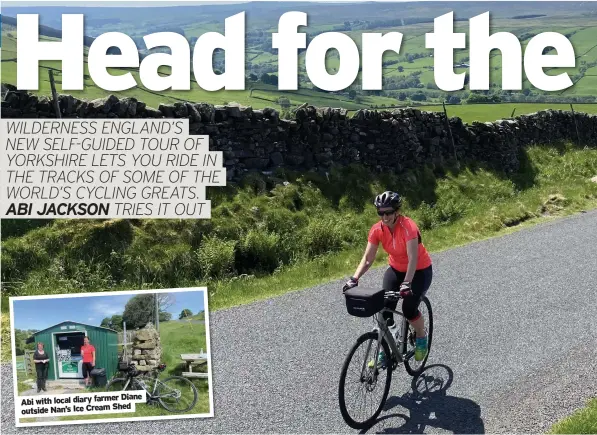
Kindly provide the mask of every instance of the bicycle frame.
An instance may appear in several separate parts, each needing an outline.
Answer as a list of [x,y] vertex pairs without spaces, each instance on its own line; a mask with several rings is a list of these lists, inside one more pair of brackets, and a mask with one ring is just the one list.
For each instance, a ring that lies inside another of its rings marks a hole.
[[[373,316],[378,332],[378,343],[374,358],[374,365],[373,369],[375,374],[377,372],[377,368],[379,351],[382,341],[384,337],[390,348],[393,358],[395,358],[397,363],[402,363],[404,360],[402,353],[398,348],[396,341],[390,332],[383,315],[384,312],[389,312],[402,318],[402,333],[401,342],[403,346],[406,345],[408,330],[408,321],[403,313],[389,308],[384,307],[384,308]],[[371,344],[370,342],[366,353],[369,354]],[[365,369],[366,360],[364,361],[363,370]]]
[[127,379],[122,390],[126,391],[131,382],[135,385],[137,385],[145,390],[148,395],[149,395],[149,399],[156,399],[155,393],[158,385],[158,380],[156,375],[150,379],[153,381],[153,390],[151,391],[149,390],[150,386],[145,382],[139,382],[139,378],[134,377],[127,374]]

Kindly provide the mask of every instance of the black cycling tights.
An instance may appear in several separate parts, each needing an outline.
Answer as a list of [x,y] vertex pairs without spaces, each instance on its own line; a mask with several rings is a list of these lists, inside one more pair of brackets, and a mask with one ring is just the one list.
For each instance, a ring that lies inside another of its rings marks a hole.
[[[430,286],[432,281],[432,266],[416,271],[411,283],[412,295],[404,298],[402,307],[403,313],[408,320],[416,320],[420,313],[418,307],[422,297],[426,293]],[[404,280],[406,273],[398,271],[389,266],[384,275],[383,282],[383,287],[384,291],[399,291],[400,286]],[[388,327],[394,324],[393,314],[385,311],[383,315],[386,320]],[[386,307],[396,310],[397,304],[397,300],[392,301],[386,301]]]

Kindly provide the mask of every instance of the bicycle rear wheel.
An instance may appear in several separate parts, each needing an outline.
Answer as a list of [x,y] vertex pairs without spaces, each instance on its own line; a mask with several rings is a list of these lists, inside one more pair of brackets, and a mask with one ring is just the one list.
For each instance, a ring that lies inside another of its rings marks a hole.
[[156,395],[161,405],[167,410],[171,412],[183,413],[188,411],[194,407],[198,398],[198,392],[194,384],[189,379],[178,376],[173,376],[158,382],[158,386]]
[[426,332],[427,332],[427,354],[422,361],[415,361],[416,333],[414,327],[407,322],[406,326],[408,329],[406,337],[406,352],[404,358],[404,363],[406,371],[412,376],[418,376],[423,370],[428,359],[431,347],[433,334],[433,321],[432,308],[429,300],[425,295],[418,306],[424,319]]
[[[391,354],[387,342],[383,338],[380,346],[377,332],[368,332],[359,337],[346,358],[341,373],[339,385],[339,401],[341,413],[346,423],[352,428],[359,429],[370,427],[381,412],[387,398],[391,382],[392,370]],[[374,374],[373,367],[369,367],[369,363],[375,361],[382,350],[385,354],[385,365],[378,364]],[[379,397],[368,400],[366,394],[371,393]],[[354,399],[360,399],[360,403],[353,407]],[[349,386],[355,387],[353,391],[344,391]],[[359,416],[359,410],[364,414]]]

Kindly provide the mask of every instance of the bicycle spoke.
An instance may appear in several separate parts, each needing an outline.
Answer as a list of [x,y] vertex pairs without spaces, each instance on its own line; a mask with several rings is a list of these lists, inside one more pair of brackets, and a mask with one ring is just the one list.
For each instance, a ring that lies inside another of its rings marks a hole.
[[192,382],[185,378],[179,377],[171,377],[162,381],[158,381],[157,395],[161,404],[167,409],[172,412],[185,412],[191,409],[195,404],[197,400],[197,391]]
[[[355,421],[367,421],[380,409],[386,394],[385,389],[387,380],[387,369],[382,369],[379,362],[375,363],[377,360],[377,353],[382,350],[376,337],[373,337],[356,348],[346,369],[347,375],[344,386],[345,396],[345,406],[346,410]],[[374,374],[374,368],[369,366],[369,362],[373,362],[377,367]],[[385,358],[389,358],[388,354]],[[389,364],[388,360],[385,364]]]

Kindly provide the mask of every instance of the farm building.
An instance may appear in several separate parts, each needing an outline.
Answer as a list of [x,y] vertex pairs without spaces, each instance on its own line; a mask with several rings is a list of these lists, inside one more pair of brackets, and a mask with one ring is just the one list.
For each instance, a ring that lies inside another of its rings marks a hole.
[[118,362],[118,335],[117,331],[107,328],[80,323],[67,320],[37,332],[28,339],[28,343],[35,342],[36,350],[38,341],[44,343],[45,350],[50,356],[48,372],[48,380],[69,379],[83,379],[81,348],[84,343],[84,336],[89,337],[90,343],[96,348],[96,368],[104,368],[108,379],[112,377],[117,370]]

